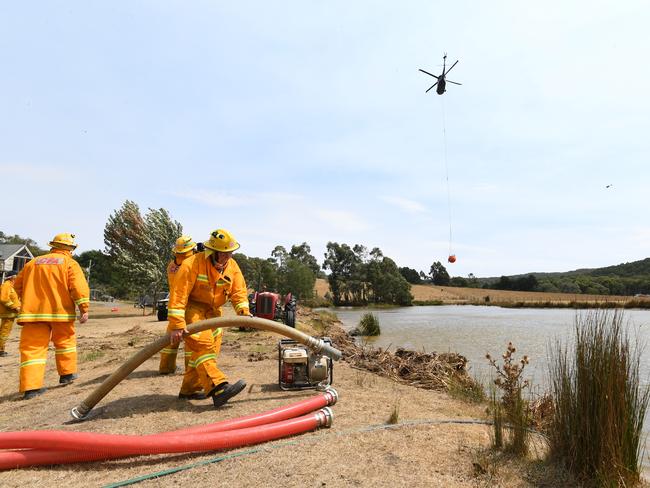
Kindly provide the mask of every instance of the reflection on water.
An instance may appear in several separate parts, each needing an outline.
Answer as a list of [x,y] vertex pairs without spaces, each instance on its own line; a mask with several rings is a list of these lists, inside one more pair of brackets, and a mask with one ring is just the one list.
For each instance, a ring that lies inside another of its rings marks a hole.
[[[488,352],[494,356],[501,356],[510,340],[517,349],[516,359],[528,354],[531,361],[527,369],[534,384],[543,385],[547,382],[548,344],[559,339],[565,344],[572,339],[576,314],[583,314],[588,312],[568,309],[511,309],[489,306],[448,305],[444,306],[427,306],[381,309],[364,309],[340,307],[333,310],[348,330],[357,326],[361,316],[369,311],[378,316],[381,329],[381,336],[365,339],[371,346],[394,349],[398,347],[429,352],[456,352],[468,358],[472,374],[485,379],[491,371],[484,354]],[[641,341],[647,343],[650,338],[650,310],[627,310],[624,318],[634,330],[639,330]],[[647,377],[650,372],[650,351],[646,350],[642,362],[642,377]]]

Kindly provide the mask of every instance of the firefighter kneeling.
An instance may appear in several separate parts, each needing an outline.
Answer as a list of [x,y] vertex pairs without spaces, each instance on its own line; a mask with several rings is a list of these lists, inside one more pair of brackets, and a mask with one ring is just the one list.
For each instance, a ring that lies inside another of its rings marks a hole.
[[220,407],[246,387],[245,381],[240,380],[233,384],[228,383],[226,376],[217,366],[217,360],[220,350],[222,338],[221,328],[210,329],[191,335],[187,334],[186,325],[202,320],[222,316],[221,307],[229,299],[238,315],[249,315],[249,306],[245,281],[239,266],[232,257],[232,253],[241,246],[227,230],[218,229],[211,233],[210,239],[204,243],[205,250],[184,260],[178,269],[170,295],[168,309],[168,318],[172,345],[177,345],[181,340],[185,340],[185,348],[191,355],[183,380],[179,395],[180,399],[199,399],[211,396],[215,407]]

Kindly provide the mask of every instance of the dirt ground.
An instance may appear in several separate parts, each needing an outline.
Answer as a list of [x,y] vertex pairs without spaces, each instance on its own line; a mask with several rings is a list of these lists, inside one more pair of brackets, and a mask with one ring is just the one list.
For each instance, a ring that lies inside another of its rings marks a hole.
[[[333,408],[335,416],[333,427],[291,438],[225,452],[150,456],[83,464],[33,468],[0,472],[0,486],[101,486],[238,453],[219,462],[207,463],[166,476],[141,482],[142,486],[210,485],[227,486],[341,487],[354,486],[431,486],[460,487],[495,486],[559,486],[558,479],[551,480],[542,463],[529,463],[523,466],[512,460],[492,458],[486,451],[490,441],[489,426],[437,422],[485,418],[484,407],[452,399],[445,393],[414,388],[353,368],[341,361],[334,366],[334,385],[341,398]],[[277,378],[277,337],[265,332],[242,332],[226,329],[219,366],[233,379],[245,378],[248,388],[220,409],[215,410],[208,400],[183,401],[176,399],[182,375],[158,376],[158,355],[145,362],[96,406],[91,420],[70,425],[70,409],[79,403],[122,363],[164,332],[166,322],[159,322],[152,316],[121,316],[113,318],[92,318],[92,314],[110,317],[110,312],[93,303],[90,322],[78,326],[79,378],[72,386],[59,387],[51,349],[48,359],[46,378],[47,394],[28,401],[23,401],[18,393],[18,325],[14,328],[7,349],[10,355],[0,359],[0,427],[1,431],[47,429],[129,434],[150,434],[262,412],[314,395],[314,391],[290,392],[279,390]],[[305,314],[298,314],[298,328],[310,332]],[[394,411],[398,411],[398,424],[387,428],[387,421]]]

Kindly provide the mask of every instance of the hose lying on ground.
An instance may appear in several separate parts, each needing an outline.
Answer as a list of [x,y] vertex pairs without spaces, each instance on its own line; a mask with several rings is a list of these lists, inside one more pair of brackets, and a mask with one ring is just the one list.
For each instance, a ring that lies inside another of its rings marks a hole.
[[[61,435],[71,440],[78,439],[81,444],[85,440],[102,437],[107,438],[144,438],[149,439],[164,436],[179,436],[221,432],[264,425],[301,416],[327,406],[335,405],[339,395],[334,388],[329,388],[324,392],[297,402],[261,413],[220,421],[215,423],[199,425],[167,432],[140,436],[136,436],[120,434],[106,434],[60,430],[40,430],[30,431],[0,432],[0,449],[30,448],[49,449],[57,449],[50,443]],[[83,445],[84,450],[93,450],[94,441]]]
[[[7,451],[0,454],[0,470],[46,464],[62,464],[74,462],[99,460],[94,455],[101,454],[105,457],[116,456],[120,457],[133,455],[200,452],[237,448],[242,446],[261,443],[306,432],[331,425],[333,415],[328,406],[320,410],[295,418],[264,425],[227,431],[183,436],[121,436],[117,438],[101,434],[93,434],[96,443],[93,447],[94,451],[89,453],[86,447],[88,441],[80,438],[72,439],[59,433],[48,439],[42,438],[29,444],[37,449],[31,450]],[[14,448],[19,446],[21,442],[13,443],[9,438],[5,445]],[[48,446],[55,450],[44,450]]]
[[[265,319],[248,317],[237,317],[225,318],[221,317],[195,322],[187,327],[189,335],[211,328],[219,328],[246,327],[273,332],[291,338],[317,352],[336,360],[341,358],[341,352],[323,341],[280,323]],[[97,403],[102,399],[118,384],[140,365],[152,356],[170,344],[170,337],[168,333],[146,346],[132,357],[107,378],[95,390],[70,412],[72,417],[77,420],[83,420]]]
[[[335,404],[338,398],[337,392],[331,388],[322,394],[265,412],[206,425],[192,427],[164,433],[142,436],[115,435],[64,431],[44,431],[0,433],[0,448],[9,449],[21,448],[25,450],[0,452],[0,469],[9,469],[34,465],[75,463],[114,459],[133,455],[196,451],[239,447],[304,432],[323,426],[330,427],[333,417],[330,406]],[[229,441],[226,435],[219,436],[219,431],[223,434],[236,431],[240,433]],[[306,430],[293,431],[296,423]],[[270,429],[270,439],[265,437],[264,429]],[[313,418],[310,423],[304,418]],[[314,427],[314,417],[318,423]],[[296,420],[292,425],[288,420]]]

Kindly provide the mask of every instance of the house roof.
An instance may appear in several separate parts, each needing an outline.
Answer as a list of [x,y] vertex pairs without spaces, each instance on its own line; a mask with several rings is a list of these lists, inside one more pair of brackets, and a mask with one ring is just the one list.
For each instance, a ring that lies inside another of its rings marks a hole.
[[0,260],[4,260],[8,259],[20,251],[24,248],[26,248],[26,244],[0,244]]

